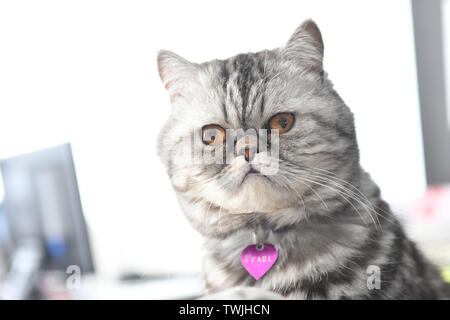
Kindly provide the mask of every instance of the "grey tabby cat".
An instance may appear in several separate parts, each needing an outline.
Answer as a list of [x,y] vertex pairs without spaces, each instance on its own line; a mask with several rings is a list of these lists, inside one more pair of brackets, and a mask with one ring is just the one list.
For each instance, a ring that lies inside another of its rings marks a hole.
[[[314,21],[303,22],[283,48],[239,55],[225,60],[215,60],[200,64],[192,63],[169,51],[160,51],[158,57],[158,72],[169,93],[172,105],[171,115],[159,135],[158,152],[166,167],[183,211],[194,228],[205,237],[204,275],[206,291],[211,294],[237,286],[257,287],[293,299],[442,299],[450,296],[449,286],[442,281],[438,269],[425,258],[408,238],[388,206],[380,197],[380,190],[360,165],[353,115],[335,90],[323,69],[324,48],[320,31]],[[206,148],[211,143],[225,143],[224,129],[275,129],[279,131],[279,168],[275,175],[262,175],[262,167],[272,160],[270,154],[254,151],[251,155],[237,151],[235,159],[229,163],[218,164],[192,163],[192,140]],[[255,280],[241,265],[241,250],[253,243],[255,233],[263,243],[272,243],[278,249],[278,260],[261,279]],[[371,270],[379,271],[379,285],[370,285]],[[204,128],[213,129],[213,136]],[[260,161],[250,161],[260,156]]]

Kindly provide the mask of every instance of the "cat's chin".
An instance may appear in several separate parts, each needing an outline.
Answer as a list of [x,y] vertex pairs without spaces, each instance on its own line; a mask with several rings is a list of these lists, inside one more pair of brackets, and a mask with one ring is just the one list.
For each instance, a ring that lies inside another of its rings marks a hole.
[[249,184],[254,183],[258,183],[258,180],[261,179],[265,179],[268,181],[267,177],[264,176],[259,173],[260,172],[254,171],[250,171],[248,172],[247,172],[243,179],[241,183],[240,188],[244,188],[245,187]]
[[258,173],[249,173],[244,179],[238,189],[225,195],[226,199],[223,199],[223,206],[229,213],[248,213],[257,212],[270,213],[294,204],[296,198],[286,193],[280,193],[270,181],[264,176]]

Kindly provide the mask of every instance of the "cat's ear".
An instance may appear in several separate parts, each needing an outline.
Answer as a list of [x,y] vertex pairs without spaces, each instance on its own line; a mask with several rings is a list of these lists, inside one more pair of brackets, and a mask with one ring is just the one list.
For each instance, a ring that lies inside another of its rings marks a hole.
[[286,59],[294,61],[303,67],[322,76],[323,72],[323,62],[324,46],[320,30],[314,21],[310,20],[305,20],[296,30],[291,37],[286,45],[282,50],[282,54]]
[[172,103],[178,98],[183,97],[188,90],[190,84],[197,80],[198,74],[198,65],[193,63],[170,51],[166,50],[159,50],[157,58],[157,62],[159,75],[166,89],[167,89]]

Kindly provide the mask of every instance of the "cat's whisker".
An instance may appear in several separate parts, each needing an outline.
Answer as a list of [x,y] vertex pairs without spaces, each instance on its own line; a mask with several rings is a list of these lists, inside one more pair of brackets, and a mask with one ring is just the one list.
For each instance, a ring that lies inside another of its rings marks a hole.
[[338,182],[333,180],[333,178],[321,175],[318,177],[334,184],[338,187],[344,190],[347,194],[351,195],[354,199],[355,200],[372,213],[374,214],[378,224],[381,229],[382,229],[382,227],[380,221],[378,217],[382,217],[384,219],[389,222],[394,223],[393,221],[382,215],[374,209],[377,209],[382,210],[373,205],[367,197],[360,192],[356,193],[349,189],[344,186]]
[[[340,190],[340,192],[355,201],[364,208],[372,220],[374,220],[373,214],[377,220],[374,224],[382,229],[381,223],[378,218],[379,216],[390,222],[395,223],[390,221],[385,217],[375,210],[374,206],[368,198],[357,188],[346,181],[335,176],[336,175],[328,171],[323,169],[322,171],[327,171],[328,175],[322,172],[317,172],[320,170],[313,170],[318,168],[316,168],[300,165],[292,161],[287,159],[282,159],[291,165],[297,168],[302,170],[302,175],[309,174],[311,178],[318,179],[322,182],[332,184]],[[341,181],[343,183],[339,183],[337,180]],[[349,185],[348,189],[345,185]],[[356,189],[356,192],[352,191]]]
[[299,180],[296,180],[299,182],[308,187],[316,196],[321,202],[324,209],[328,210],[329,208],[328,206],[324,200],[317,192],[314,188],[303,181]]
[[375,224],[378,226],[380,223],[378,219],[377,223],[375,222],[373,217],[372,214],[372,208],[362,201],[361,201],[357,195],[338,183],[330,179],[326,178],[322,176],[309,176],[317,179],[321,179],[322,182],[329,183],[333,183],[344,193],[350,198],[358,202],[364,208],[365,208],[367,212]]
[[212,201],[209,201],[209,203],[210,203],[205,215],[204,223],[204,227],[206,227],[207,223],[207,221],[208,215],[212,205]]
[[324,173],[319,173],[328,177],[339,181],[350,187],[352,189],[358,194],[366,201],[368,202],[373,209],[377,209],[387,215],[385,216],[381,215],[377,212],[375,210],[375,214],[376,214],[389,222],[394,223],[391,219],[390,221],[386,216],[390,215],[389,214],[389,213],[375,205],[369,200],[365,194],[361,192],[358,188],[349,182],[336,176],[336,174],[330,171],[320,168],[311,167],[303,166],[312,170],[316,170],[326,172]]
[[[357,197],[353,194],[349,193],[345,188],[343,189],[339,187],[343,187],[338,184],[335,186],[341,189],[338,189],[336,187],[336,191],[339,190],[339,192],[347,197],[351,200],[353,200],[363,207],[363,208],[367,213],[373,222],[376,227],[381,227],[379,220],[375,221],[375,220],[372,214],[373,210],[368,205],[364,203]],[[312,176],[312,178],[321,179],[323,179],[319,181],[326,183],[332,183],[334,182],[328,179],[324,179],[321,177],[316,177]],[[358,212],[359,214],[359,209]]]
[[[308,219],[308,214],[306,204],[303,197],[295,188],[289,187],[287,188],[294,191],[295,191],[299,197],[302,202],[305,212],[305,218]],[[282,177],[286,179],[288,178]]]
[[221,223],[222,221],[222,207],[225,200],[225,198],[223,198],[222,203],[221,202],[218,216],[218,227],[221,232],[222,229]]
[[217,175],[214,175],[214,176],[201,180],[187,182],[186,184],[192,185],[204,183],[207,183],[213,180],[216,180],[217,179]]
[[[314,188],[303,181],[299,181],[297,178],[297,181],[301,183],[310,189],[315,195],[322,203],[323,207],[328,210],[329,208],[325,201],[323,199],[314,189]],[[291,187],[288,189],[293,190],[299,194],[297,190],[294,189],[296,188]],[[280,177],[282,177],[281,175]],[[286,177],[285,179],[287,179]]]
[[[339,183],[337,181],[341,182],[341,183],[346,185],[349,186],[350,190],[356,194],[354,195],[361,196],[363,200],[367,201],[373,208],[373,204],[370,201],[365,194],[364,194],[356,187],[349,182],[345,180],[341,179],[334,174],[328,171],[330,173],[328,174],[327,174],[315,172],[315,174],[318,174],[324,177],[332,180],[337,183]],[[316,170],[319,168],[312,168],[313,170],[316,169]]]
[[358,214],[365,225],[368,227],[368,225],[361,213],[355,206],[347,197],[346,194],[331,186],[323,184],[317,181],[306,178],[303,176],[302,175],[302,179],[307,181],[321,186],[329,189],[332,191],[333,191],[341,197],[348,203],[349,203]]
[[[336,174],[330,171],[323,169],[315,167],[311,167],[303,165],[300,165],[288,159],[282,159],[297,167],[303,170],[307,171],[311,170],[316,171],[322,171],[326,173],[313,172],[319,174],[324,175],[329,178],[332,178],[340,181],[350,186],[362,196],[366,198],[367,201],[369,201],[363,193],[356,187],[347,181],[340,178],[336,176]],[[328,175],[324,174],[327,173]]]

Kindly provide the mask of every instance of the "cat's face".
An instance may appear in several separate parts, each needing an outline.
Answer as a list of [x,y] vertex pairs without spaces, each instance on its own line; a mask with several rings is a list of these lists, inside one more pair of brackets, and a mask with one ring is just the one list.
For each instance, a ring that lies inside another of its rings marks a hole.
[[[161,51],[158,57],[158,67],[161,78],[169,93],[172,104],[171,114],[160,134],[158,142],[159,154],[166,165],[173,185],[182,201],[192,205],[184,210],[191,220],[207,220],[203,208],[220,208],[220,214],[270,213],[289,207],[304,207],[308,204],[313,206],[327,197],[326,176],[331,173],[344,178],[359,161],[352,114],[332,88],[322,69],[323,47],[320,31],[312,21],[307,21],[298,28],[285,47],[273,50],[239,55],[223,61],[216,60],[200,64],[194,64],[168,51]],[[222,163],[201,162],[193,160],[193,153],[199,150],[205,154],[217,153],[234,147],[233,156]],[[244,131],[253,129],[256,135],[228,137],[225,130]],[[255,140],[257,145],[262,140],[267,143],[268,151],[250,147],[249,142]],[[259,133],[260,128],[278,136],[270,139]]]

